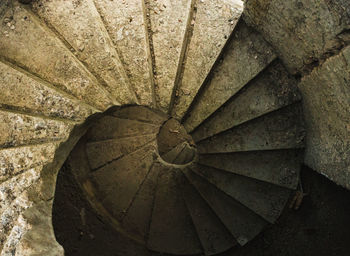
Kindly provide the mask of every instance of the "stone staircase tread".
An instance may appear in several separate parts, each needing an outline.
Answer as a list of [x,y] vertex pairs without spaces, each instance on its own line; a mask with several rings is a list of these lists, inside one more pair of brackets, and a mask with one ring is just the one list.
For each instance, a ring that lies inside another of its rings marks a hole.
[[238,202],[228,195],[217,188],[206,180],[189,169],[185,169],[184,173],[189,181],[196,189],[224,224],[239,244],[243,246],[244,245],[262,231],[264,227],[268,224],[264,219]]
[[246,25],[242,19],[236,27],[230,40],[224,50],[222,59],[218,65],[212,70],[212,76],[209,81],[204,87],[200,93],[196,96],[195,101],[184,123],[185,128],[190,132],[206,119],[231,97],[235,94],[275,59],[276,57],[271,46],[265,41],[261,35]]
[[237,244],[231,233],[227,229],[215,213],[205,201],[194,187],[187,181],[184,181],[183,196],[187,207],[189,211],[197,233],[203,247],[205,255],[213,255],[221,253],[229,249]]
[[169,151],[161,155],[162,159],[166,161],[167,162],[172,163],[182,151],[184,149],[185,145],[185,143],[180,143],[174,147]]
[[193,149],[188,143],[185,143],[184,147],[182,150],[177,156],[174,160],[173,163],[175,164],[182,165],[187,163],[191,161],[195,156],[196,151],[195,153],[194,147]]
[[147,246],[150,250],[177,255],[187,255],[200,253],[202,250],[200,242],[197,235],[190,216],[183,199],[179,179],[180,171],[170,167],[167,169],[160,173],[155,197],[155,201],[150,228],[148,236]]
[[185,61],[183,68],[182,78],[177,89],[176,96],[172,111],[172,115],[177,119],[181,120],[186,112],[196,94],[205,80],[208,74],[221,52],[227,40],[230,36],[243,10],[242,2],[237,0],[233,1],[215,0],[210,1],[196,1],[194,16],[190,24],[193,30],[186,52]]
[[293,104],[244,123],[231,129],[218,134],[197,143],[199,153],[225,153],[245,151],[270,150],[282,149],[301,148],[304,146],[304,138],[305,132],[303,127],[301,103],[298,103]]
[[129,106],[127,107],[121,108],[111,113],[114,116],[123,119],[130,119],[135,120],[141,122],[151,123],[155,125],[160,125],[164,123],[168,118],[166,114],[163,113],[153,109],[143,106]]
[[271,183],[291,189],[296,189],[299,181],[299,172],[302,154],[302,151],[297,149],[291,149],[287,150],[255,151],[217,154],[211,154],[199,155],[199,164],[215,168],[240,175]]
[[[6,36],[1,37],[0,44],[0,55],[4,58],[26,70],[31,73],[36,75],[77,98],[101,110],[110,106],[114,103],[98,82],[97,80],[73,54],[47,27],[22,5],[14,2],[14,9],[9,8],[3,16],[0,27],[1,31],[6,31]],[[5,19],[13,20],[5,23]]]
[[254,179],[231,173],[210,167],[199,165],[193,170],[198,174],[205,178],[212,184],[227,194],[271,223],[274,223],[280,215],[290,195],[291,191],[290,189],[285,188],[266,182],[259,181]]

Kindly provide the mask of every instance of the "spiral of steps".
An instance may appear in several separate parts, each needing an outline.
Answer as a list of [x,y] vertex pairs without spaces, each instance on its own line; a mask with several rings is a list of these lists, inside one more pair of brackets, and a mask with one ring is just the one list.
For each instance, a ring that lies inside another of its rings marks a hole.
[[152,252],[176,255],[216,255],[236,246],[243,246],[269,225],[275,223],[299,182],[299,170],[302,159],[305,132],[302,118],[301,97],[296,86],[297,82],[286,70],[270,46],[261,35],[245,24],[242,18],[243,4],[240,0],[184,0],[178,1],[112,0],[38,0],[28,5],[9,0],[0,3],[0,233],[0,255],[63,255],[63,249],[56,243],[51,222],[51,211],[57,172],[67,158],[75,177],[88,200],[99,215],[119,232],[143,245]]

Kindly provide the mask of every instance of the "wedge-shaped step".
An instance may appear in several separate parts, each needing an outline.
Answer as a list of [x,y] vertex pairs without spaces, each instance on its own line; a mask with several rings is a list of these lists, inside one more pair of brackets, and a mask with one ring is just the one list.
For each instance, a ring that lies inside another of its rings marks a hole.
[[150,123],[156,125],[156,124],[160,125],[166,121],[167,117],[164,113],[163,113],[159,111],[151,109],[147,107],[141,106],[127,106],[111,113],[113,116],[124,119],[129,119],[147,123]]
[[185,146],[185,143],[180,143],[169,151],[161,155],[162,159],[169,163],[173,163],[178,156],[183,150]]
[[222,133],[216,135],[200,142],[197,144],[199,153],[225,153],[243,151],[266,150],[300,148],[303,147],[304,131],[302,119],[301,105],[296,103],[291,105],[240,125]]
[[185,169],[184,172],[186,176],[191,183],[210,206],[226,227],[235,238],[237,242],[241,245],[245,244],[256,236],[268,223],[262,218],[246,207],[234,200],[234,199],[218,189],[203,178],[194,173],[190,169]]
[[53,141],[59,141],[67,138],[70,132],[73,127],[73,123],[59,121],[26,115],[4,111],[0,111],[0,134],[2,135],[0,138],[0,148],[4,148],[31,144],[35,144]]
[[153,163],[156,147],[155,143],[151,143],[136,151],[97,170],[91,173],[91,180],[96,185],[96,189],[98,192],[98,197],[102,204],[116,219],[120,221],[131,204],[133,199],[146,177]]
[[132,152],[135,151],[152,140],[156,140],[155,134],[153,135],[148,135],[131,137],[116,139],[87,143],[86,146],[87,157],[88,157],[91,168],[94,169],[98,168],[106,164]]
[[31,168],[44,165],[52,161],[54,156],[55,151],[57,148],[59,143],[47,143],[47,144],[19,147],[4,149],[0,150],[0,183]]
[[179,181],[180,170],[169,168],[160,172],[151,223],[149,232],[147,245],[149,249],[160,252],[178,255],[187,255],[199,253],[202,251],[201,245],[190,216],[182,196],[182,190]]
[[159,0],[157,1],[144,1],[149,4],[146,5],[150,21],[150,36],[153,53],[154,63],[155,90],[157,103],[158,107],[166,113],[168,112],[177,72],[178,68],[178,65],[181,65],[184,52],[186,46],[185,41],[185,35],[188,21],[191,11],[191,0],[181,0],[177,1],[165,0]]
[[159,126],[142,122],[136,121],[137,120],[122,119],[111,116],[103,116],[88,132],[89,141],[99,141],[119,138],[154,134],[158,132]]
[[0,97],[0,106],[3,108],[13,109],[41,115],[55,117],[77,121],[82,121],[94,112],[91,108],[73,98],[69,95],[62,92],[59,92],[49,84],[41,80],[36,79],[18,68],[6,63],[0,62],[0,74],[3,74],[0,78],[0,88],[1,92]]
[[150,222],[152,216],[152,212],[154,204],[154,200],[158,179],[159,172],[167,171],[167,167],[164,167],[157,163],[154,163],[151,169],[142,185],[140,189],[137,193],[130,207],[127,211],[122,221],[123,228],[129,232],[133,235],[138,239],[144,242],[146,241],[146,237],[148,233]]
[[185,142],[182,150],[174,160],[173,163],[175,164],[182,165],[188,163],[193,159],[194,159],[195,155],[195,149],[186,142]]
[[239,0],[232,1],[216,0],[210,1],[196,1],[196,6],[193,19],[191,23],[193,30],[187,50],[186,55],[182,78],[176,93],[176,101],[172,113],[174,117],[180,120],[184,115],[198,91],[218,57],[227,40],[230,36],[243,10],[243,3]]
[[55,1],[48,1],[40,0],[33,3],[33,10],[44,20],[60,33],[73,49],[78,58],[95,74],[102,79],[102,83],[117,101],[122,104],[126,104],[135,102],[134,92],[129,87],[129,82],[127,76],[113,44],[94,5],[93,0],[87,0],[79,2],[61,0]]
[[[234,96],[216,112],[201,124],[192,134],[195,141],[199,141],[218,133],[229,129],[242,123],[283,107],[301,99],[301,97],[296,85],[297,83],[295,79],[289,75],[285,69],[279,61],[275,61],[260,74],[241,90],[238,94]],[[190,117],[188,120],[192,120]]]
[[129,80],[141,105],[152,105],[153,101],[153,79],[151,58],[147,34],[143,3],[144,2],[141,0],[115,1],[105,0],[94,0],[96,6],[103,20],[109,34],[118,51],[120,59],[122,62],[129,77]]
[[109,94],[101,86],[96,79],[76,58],[55,35],[41,22],[21,5],[14,1],[13,8],[8,8],[7,12],[2,16],[0,30],[6,35],[1,37],[0,44],[0,55],[51,83],[57,87],[95,107],[102,110],[113,104],[112,100],[107,95]]
[[183,196],[195,227],[199,238],[203,247],[205,255],[214,255],[225,251],[232,247],[237,243],[229,231],[220,220],[219,218],[191,184],[187,181],[184,182]]
[[212,76],[201,92],[197,95],[195,103],[184,123],[185,128],[190,132],[196,127],[243,87],[262,70],[276,57],[270,45],[264,39],[261,35],[250,28],[245,24],[243,20],[240,20],[236,27],[230,40],[224,49],[222,61],[216,66],[212,72]]
[[299,179],[299,171],[302,160],[302,154],[301,150],[290,149],[292,150],[253,151],[217,154],[203,154],[199,156],[199,163],[208,166],[223,170],[244,176],[271,183],[292,189],[296,189]]
[[289,197],[291,190],[265,182],[260,181],[213,168],[204,166],[198,166],[195,170],[195,172],[205,178],[221,190],[229,195],[271,223],[274,223],[280,215]]

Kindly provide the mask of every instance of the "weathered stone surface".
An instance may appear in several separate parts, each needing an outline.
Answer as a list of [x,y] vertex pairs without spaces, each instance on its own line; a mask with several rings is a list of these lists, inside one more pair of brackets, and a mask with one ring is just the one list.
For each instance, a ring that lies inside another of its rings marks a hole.
[[305,131],[303,126],[301,105],[296,103],[292,105],[250,121],[234,128],[204,140],[197,144],[199,153],[224,153],[244,151],[261,150],[290,149],[293,148],[300,148],[304,146],[304,141]]
[[251,80],[276,57],[272,49],[262,37],[262,36],[250,28],[241,20],[236,27],[232,38],[228,44],[224,49],[223,58],[218,65],[214,68],[211,79],[205,86],[202,92],[197,95],[196,101],[184,123],[185,128],[190,132],[229,99],[233,95],[236,93]]
[[112,115],[119,118],[136,120],[142,122],[156,124],[162,124],[168,117],[164,114],[158,111],[150,109],[146,107],[142,106],[128,106],[117,110],[112,113]]
[[299,85],[303,98],[305,120],[307,132],[305,158],[305,163],[337,183],[350,189],[350,117],[349,113],[350,107],[350,47],[347,47],[337,55],[328,59],[323,65],[313,70],[311,74],[304,77]]
[[135,102],[134,93],[129,87],[129,82],[122,64],[99,15],[92,0],[78,1],[67,1],[63,0],[53,1],[46,1],[40,0],[33,3],[33,10],[43,19],[49,24],[55,28],[73,48],[76,55],[81,61],[87,65],[90,70],[104,81],[103,84],[118,102],[125,104]]
[[73,126],[73,124],[64,122],[25,115],[10,112],[0,111],[0,148],[19,146],[29,144],[33,144],[46,142],[53,141],[58,141],[68,138],[69,133]]
[[176,2],[169,0],[159,0],[157,1],[149,1],[149,14],[151,25],[151,37],[153,44],[153,49],[155,70],[155,86],[156,98],[158,107],[166,113],[168,112],[175,81],[181,54],[183,47],[184,39],[187,25],[191,9],[191,0],[181,0]]
[[291,76],[287,72],[280,62],[274,62],[260,74],[248,84],[236,95],[227,102],[223,106],[200,125],[192,134],[192,136],[195,141],[199,141],[252,119],[290,104],[301,99],[301,95],[297,88],[297,81]]
[[107,92],[101,87],[96,79],[75,57],[55,35],[45,27],[29,12],[21,5],[18,5],[14,2],[12,8],[8,8],[6,13],[0,19],[0,33],[2,34],[0,42],[0,55],[48,81],[54,85],[81,100],[83,100],[87,103],[100,109],[104,109],[112,104],[111,99],[107,96]]
[[20,147],[5,149],[0,150],[0,183],[28,169],[43,165],[53,160],[55,150],[57,149],[58,143],[50,143],[46,144]]
[[177,91],[177,96],[172,113],[174,117],[181,119],[184,115],[219,55],[227,40],[231,34],[243,10],[243,3],[239,0],[231,1],[215,0],[210,1],[197,1],[194,16],[191,25],[193,25],[193,33],[190,39],[186,55],[182,78]]
[[96,112],[88,106],[63,93],[59,92],[49,84],[32,77],[28,74],[17,70],[6,63],[0,62],[0,72],[3,76],[0,76],[0,88],[1,92],[0,97],[0,107],[22,111],[25,111],[31,113],[43,115],[50,117],[57,117],[65,119],[70,119],[76,121],[82,121],[93,113]]
[[116,46],[121,60],[128,75],[133,88],[140,103],[144,105],[151,105],[153,100],[152,89],[153,84],[151,71],[152,67],[145,22],[143,6],[143,1],[139,0],[118,1],[102,0],[94,0],[96,6],[102,18],[112,40]]
[[265,39],[269,41],[276,50],[278,55],[283,61],[288,68],[290,72],[294,73],[299,71],[309,65],[317,64],[318,59],[323,59],[330,52],[334,51],[345,42],[349,42],[350,40],[348,31],[350,27],[350,2],[346,0],[333,1],[325,0],[295,0],[291,1],[279,0],[246,0],[245,5],[244,16],[246,21],[262,33]]

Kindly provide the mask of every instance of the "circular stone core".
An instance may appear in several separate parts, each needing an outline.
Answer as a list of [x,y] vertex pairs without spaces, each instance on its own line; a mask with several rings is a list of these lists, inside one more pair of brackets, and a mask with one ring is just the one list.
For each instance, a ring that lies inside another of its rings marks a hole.
[[160,157],[166,162],[171,164],[182,165],[189,163],[194,160],[196,153],[195,143],[192,138],[187,132],[185,128],[174,118],[170,118],[169,120],[164,123],[160,129],[159,133],[157,137],[158,149]]

